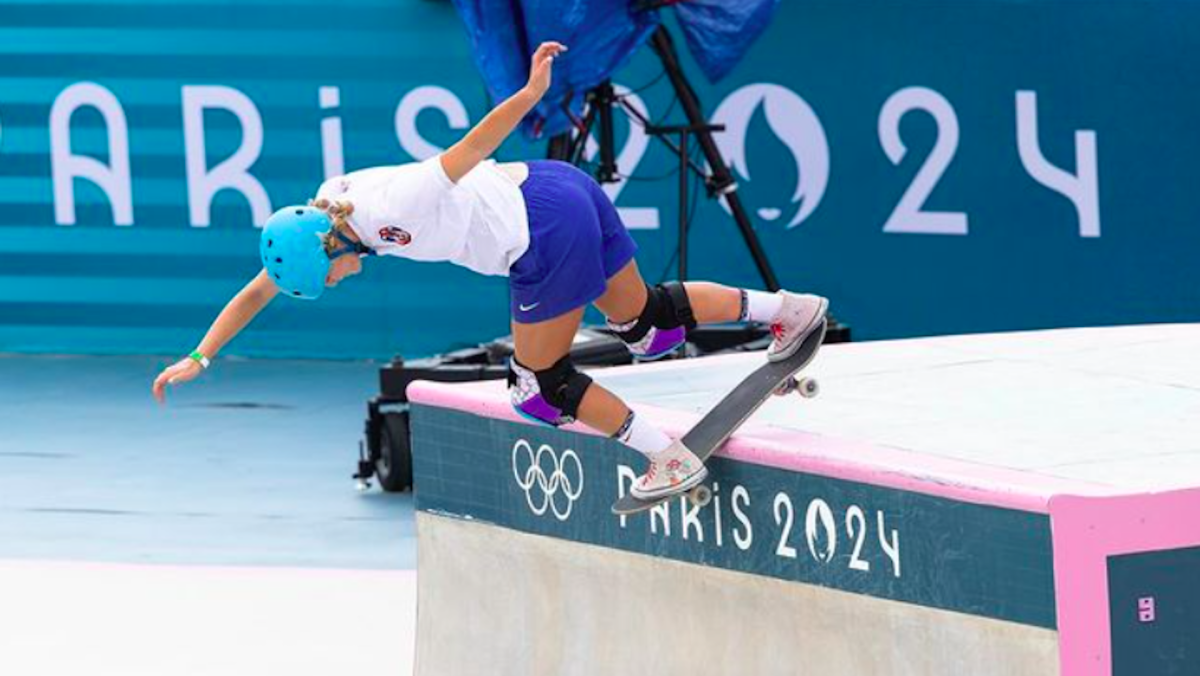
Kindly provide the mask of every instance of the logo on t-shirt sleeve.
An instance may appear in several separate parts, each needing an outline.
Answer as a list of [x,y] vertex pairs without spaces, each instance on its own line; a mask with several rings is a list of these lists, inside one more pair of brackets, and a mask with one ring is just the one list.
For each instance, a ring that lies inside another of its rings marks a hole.
[[378,234],[380,239],[384,241],[402,246],[410,244],[412,240],[410,233],[401,228],[394,226],[386,226],[379,229]]

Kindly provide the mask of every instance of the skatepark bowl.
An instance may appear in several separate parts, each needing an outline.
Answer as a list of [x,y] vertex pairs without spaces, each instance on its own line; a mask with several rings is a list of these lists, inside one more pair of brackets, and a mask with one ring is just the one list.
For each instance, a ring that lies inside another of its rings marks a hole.
[[[201,388],[179,391],[167,407],[151,411],[147,386],[160,363],[142,358],[0,357],[0,674],[257,674],[414,673],[424,676],[633,674],[820,674],[824,676],[1157,676],[1200,673],[1200,324],[964,336],[830,345],[804,373],[821,379],[821,396],[771,398],[711,460],[713,501],[699,509],[677,498],[648,513],[618,518],[609,509],[642,469],[636,454],[579,426],[555,429],[531,425],[514,415],[502,382],[411,386],[415,495],[355,494],[348,476],[376,366],[360,363],[225,360]],[[593,376],[672,434],[683,433],[764,356],[741,354],[590,371]]]

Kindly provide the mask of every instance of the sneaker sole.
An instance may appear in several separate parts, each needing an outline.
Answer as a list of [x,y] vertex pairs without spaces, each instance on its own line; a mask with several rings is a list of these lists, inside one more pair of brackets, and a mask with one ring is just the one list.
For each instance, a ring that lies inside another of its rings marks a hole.
[[662,490],[643,493],[631,488],[630,494],[636,499],[644,501],[649,501],[684,493],[698,485],[708,476],[708,471],[707,467],[702,467],[701,470],[688,479],[678,485],[666,487]]

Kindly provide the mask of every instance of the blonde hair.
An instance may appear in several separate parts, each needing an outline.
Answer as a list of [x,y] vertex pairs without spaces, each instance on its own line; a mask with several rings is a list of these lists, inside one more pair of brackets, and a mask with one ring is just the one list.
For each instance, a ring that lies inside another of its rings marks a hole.
[[310,202],[311,206],[326,211],[333,224],[331,230],[322,237],[323,242],[326,253],[331,253],[343,245],[334,233],[335,229],[347,235],[353,234],[353,230],[349,224],[348,218],[354,211],[353,204],[347,201],[319,199]]

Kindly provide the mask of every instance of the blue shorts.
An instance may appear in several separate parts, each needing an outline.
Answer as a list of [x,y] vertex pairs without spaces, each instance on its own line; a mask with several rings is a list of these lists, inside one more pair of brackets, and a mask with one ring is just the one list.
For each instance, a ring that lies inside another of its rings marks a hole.
[[521,186],[527,210],[530,234],[529,248],[511,267],[509,273],[512,318],[519,323],[533,323],[548,320],[591,303],[605,293],[608,279],[625,267],[634,257],[638,247],[621,221],[613,204],[595,181],[584,172],[566,162],[543,160],[528,162],[529,174]]

